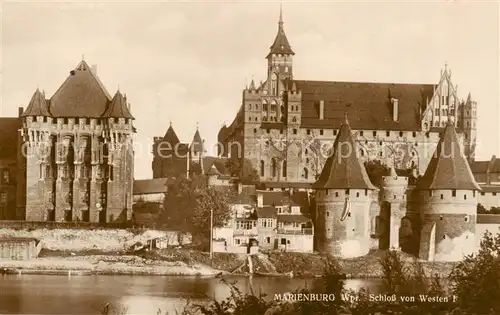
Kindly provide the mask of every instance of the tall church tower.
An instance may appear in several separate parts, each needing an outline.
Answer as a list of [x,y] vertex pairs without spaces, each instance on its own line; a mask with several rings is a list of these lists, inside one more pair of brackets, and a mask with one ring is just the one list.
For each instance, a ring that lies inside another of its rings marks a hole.
[[23,156],[21,163],[25,171],[22,177],[22,189],[27,193],[19,207],[19,217],[31,221],[77,221],[106,223],[111,222],[125,222],[131,219],[134,156],[132,137],[135,130],[132,123],[134,118],[130,111],[130,106],[125,96],[119,91],[112,97],[108,93],[97,76],[95,67],[90,67],[83,59],[50,99],[46,99],[44,94],[37,89],[22,116],[23,124],[21,129]]

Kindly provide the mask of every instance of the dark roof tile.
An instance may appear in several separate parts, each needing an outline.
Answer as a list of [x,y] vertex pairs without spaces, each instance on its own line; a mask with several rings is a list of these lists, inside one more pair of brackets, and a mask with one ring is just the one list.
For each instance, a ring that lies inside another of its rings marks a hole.
[[[356,130],[401,130],[420,131],[420,112],[426,107],[427,99],[432,97],[435,84],[411,84],[377,83],[343,82],[315,81],[293,80],[287,84],[289,91],[295,83],[297,89],[302,92],[302,108],[301,125],[305,128],[339,129],[344,120],[344,114],[346,109],[350,118],[351,127]],[[393,118],[391,98],[398,98],[398,118],[395,122]],[[319,103],[322,99],[324,103],[324,119],[319,119]]]
[[101,82],[92,72],[91,69],[85,61],[81,61],[74,70],[72,70],[70,75],[55,93],[50,100],[49,111],[53,117],[81,117],[100,118],[106,110],[111,98]]
[[263,206],[265,207],[261,207],[257,208],[257,217],[260,218],[277,218],[277,211],[275,207],[271,206]]
[[111,102],[105,112],[104,111],[103,117],[110,118],[121,118],[134,119],[134,118],[130,112],[127,103],[126,99],[123,94],[121,94],[118,90],[111,101]]
[[180,143],[180,141],[173,128],[171,124],[170,125],[165,134],[162,140],[168,143],[172,146],[176,145],[176,144]]
[[292,49],[290,44],[286,36],[283,25],[282,15],[280,13],[280,19],[278,23],[279,27],[278,28],[278,32],[273,43],[270,47],[270,51],[267,57],[268,57],[273,54],[284,54],[293,55],[295,54]]
[[306,222],[310,222],[311,220],[311,219],[303,215],[298,215],[288,214],[286,215],[278,215],[277,217],[278,221],[285,222],[289,222],[291,223],[296,222],[301,223]]
[[42,116],[49,117],[51,116],[48,109],[48,104],[44,94],[40,92],[38,88],[37,89],[31,99],[29,104],[26,109],[21,116],[23,117],[30,116]]
[[147,194],[166,193],[167,191],[167,178],[155,178],[157,179],[135,180],[134,179],[133,188],[133,194],[136,195],[143,194]]
[[318,180],[313,184],[313,188],[318,189],[377,189],[370,181],[364,166],[357,155],[357,145],[353,138],[351,129],[346,117],[335,140],[333,147],[333,154],[330,154],[325,163],[324,167]]
[[442,135],[435,152],[431,160],[423,177],[418,180],[417,187],[421,190],[439,190],[443,189],[460,190],[481,190],[475,180],[469,165],[461,149],[455,129],[449,121]]

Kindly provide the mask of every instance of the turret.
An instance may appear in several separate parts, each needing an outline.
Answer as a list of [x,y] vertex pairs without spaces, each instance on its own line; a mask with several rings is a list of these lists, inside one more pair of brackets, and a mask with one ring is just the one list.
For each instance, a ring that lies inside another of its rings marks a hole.
[[421,218],[422,226],[421,230],[419,255],[421,259],[432,261],[457,261],[462,260],[464,256],[473,253],[476,247],[475,236],[477,201],[479,187],[474,178],[468,163],[460,147],[455,129],[450,121],[449,121],[438,144],[436,151],[424,175],[417,183],[417,188],[420,192],[421,204]]
[[342,257],[355,257],[367,254],[370,248],[370,208],[376,188],[370,181],[363,165],[357,156],[356,144],[353,138],[351,129],[347,120],[342,125],[339,133],[333,145],[333,154],[329,156],[318,180],[314,184],[316,204],[316,225],[317,249],[322,252]]

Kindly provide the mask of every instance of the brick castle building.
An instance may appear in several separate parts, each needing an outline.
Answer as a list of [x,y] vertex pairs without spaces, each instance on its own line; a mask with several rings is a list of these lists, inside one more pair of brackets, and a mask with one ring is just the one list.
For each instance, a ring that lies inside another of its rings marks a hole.
[[78,221],[102,223],[127,221],[131,218],[133,177],[133,161],[132,136],[135,131],[133,125],[133,118],[125,95],[118,91],[112,98],[97,76],[95,67],[90,67],[85,61],[81,61],[51,98],[46,98],[45,93],[37,89],[25,110],[20,112],[19,125],[15,132],[19,140],[16,146],[16,174],[9,174],[16,180],[17,190],[16,213],[9,215],[11,219],[34,221]]
[[266,79],[258,85],[253,81],[243,92],[242,102],[235,118],[229,126],[223,126],[218,133],[218,141],[224,145],[219,154],[240,160],[244,158],[250,161],[254,169],[258,171],[263,182],[288,184],[313,183],[320,174],[326,160],[328,150],[332,145],[347,112],[352,130],[359,149],[358,153],[362,161],[378,159],[385,163],[388,159],[399,169],[416,168],[418,174],[424,173],[447,121],[451,119],[458,132],[458,136],[468,158],[473,160],[476,140],[476,103],[469,95],[465,101],[461,100],[451,78],[451,71],[445,67],[438,82],[427,84],[317,81],[298,80],[295,75],[293,61],[295,55],[285,33],[282,17],[280,13],[278,32],[267,56]]

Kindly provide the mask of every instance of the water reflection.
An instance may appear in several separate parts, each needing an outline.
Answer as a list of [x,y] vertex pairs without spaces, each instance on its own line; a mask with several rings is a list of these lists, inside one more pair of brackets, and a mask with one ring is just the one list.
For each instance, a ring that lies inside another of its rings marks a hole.
[[[229,296],[230,288],[218,279],[213,279],[190,277],[132,276],[75,276],[5,275],[0,278],[0,314],[99,314],[108,302],[115,312],[121,313],[122,309],[127,309],[127,314],[157,314],[158,309],[175,314],[175,310],[183,309],[187,299],[194,303],[206,303],[209,298],[223,299]],[[244,293],[250,293],[252,287],[256,294],[263,293],[272,299],[274,294],[289,292],[306,287],[311,288],[322,279],[311,280],[283,278],[245,278],[241,277],[226,279],[234,283]],[[357,290],[367,286],[372,290],[377,290],[381,283],[376,280],[346,280],[346,287]]]

